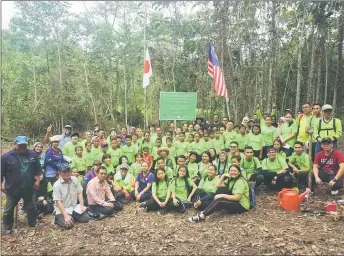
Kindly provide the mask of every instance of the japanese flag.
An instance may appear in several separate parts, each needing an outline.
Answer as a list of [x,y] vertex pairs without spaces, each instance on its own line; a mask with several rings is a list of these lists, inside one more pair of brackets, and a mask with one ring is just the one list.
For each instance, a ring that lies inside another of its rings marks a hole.
[[150,59],[148,51],[148,49],[147,48],[146,53],[144,64],[144,68],[143,83],[143,88],[145,88],[150,84],[149,80],[152,74],[152,71]]

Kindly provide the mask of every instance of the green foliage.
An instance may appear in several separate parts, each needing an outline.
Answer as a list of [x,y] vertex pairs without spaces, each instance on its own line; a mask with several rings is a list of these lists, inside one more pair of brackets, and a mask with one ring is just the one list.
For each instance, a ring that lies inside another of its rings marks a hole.
[[[161,1],[151,2],[96,2],[84,13],[76,15],[69,12],[70,3],[61,1],[15,2],[18,13],[12,19],[8,30],[3,30],[2,47],[2,130],[5,137],[12,137],[20,133],[35,137],[40,136],[51,122],[60,128],[62,120],[71,124],[79,131],[92,128],[94,122],[98,122],[106,129],[125,125],[125,105],[124,92],[126,86],[128,97],[128,126],[143,126],[145,113],[142,84],[144,45],[145,8],[147,8],[146,43],[150,53],[153,71],[150,85],[147,90],[147,117],[152,122],[158,123],[159,91],[198,91],[198,115],[210,118],[215,114],[225,114],[225,101],[214,94],[211,80],[207,72],[208,41],[213,40],[218,57],[223,66],[230,99],[230,117],[239,123],[245,113],[253,113],[256,103],[267,109],[274,101],[282,112],[284,107],[295,107],[297,66],[297,59],[302,12],[297,3],[287,2],[246,1],[186,2]],[[319,89],[319,95],[312,93],[312,100],[324,101],[325,81],[327,77],[328,90],[327,102],[332,103],[336,74],[344,67],[337,65],[338,28],[343,5],[325,2],[304,3],[306,9],[305,28],[305,44],[302,50],[302,61],[301,102],[309,91]],[[308,87],[312,43],[316,48],[313,88]],[[272,98],[267,98],[268,84],[272,84]],[[339,110],[343,109],[344,105],[342,101],[336,103]],[[339,98],[344,97],[344,90],[338,90]],[[315,37],[311,34],[313,25]]]

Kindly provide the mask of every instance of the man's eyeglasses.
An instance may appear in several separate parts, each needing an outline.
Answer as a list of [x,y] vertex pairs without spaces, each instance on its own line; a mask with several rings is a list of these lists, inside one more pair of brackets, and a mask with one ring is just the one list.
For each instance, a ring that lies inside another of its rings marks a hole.
[[100,175],[106,175],[106,173],[104,172],[99,172]]

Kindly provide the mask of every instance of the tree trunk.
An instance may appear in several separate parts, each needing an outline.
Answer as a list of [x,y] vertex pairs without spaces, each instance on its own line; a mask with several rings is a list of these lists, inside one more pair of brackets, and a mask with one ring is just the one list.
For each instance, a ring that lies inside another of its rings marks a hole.
[[300,108],[300,100],[301,88],[302,68],[302,52],[304,40],[304,35],[305,19],[306,13],[303,2],[300,3],[302,9],[303,15],[301,22],[301,30],[299,38],[298,56],[297,75],[297,85],[296,92],[295,107],[295,111],[294,115],[297,116],[297,114]]
[[314,68],[314,48],[315,50],[314,43],[314,24],[312,24],[311,41],[311,55],[309,72],[308,79],[308,84],[306,101],[309,102],[314,102],[314,88],[313,84],[314,84],[313,78]]
[[338,22],[339,29],[338,30],[337,52],[338,56],[337,61],[337,69],[335,81],[333,99],[333,105],[332,103],[333,111],[333,115],[335,115],[337,99],[337,92],[341,85],[343,74],[343,62],[342,64],[343,57],[343,48],[344,28],[344,7],[342,3],[341,6],[341,13]]

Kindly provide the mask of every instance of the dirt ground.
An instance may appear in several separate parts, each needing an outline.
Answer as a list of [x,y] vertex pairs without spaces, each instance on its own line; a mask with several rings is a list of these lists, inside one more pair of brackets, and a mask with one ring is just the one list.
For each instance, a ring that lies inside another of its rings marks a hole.
[[[137,210],[138,203],[133,203],[125,207],[125,209],[114,216],[100,221],[91,221],[87,224],[78,224],[71,230],[62,230],[55,227],[52,223],[53,219],[52,215],[45,216],[41,221],[42,225],[36,229],[28,228],[25,219],[22,215],[19,220],[18,227],[14,234],[1,238],[1,255],[49,255],[53,254],[60,255],[102,254],[187,255],[206,254],[217,255],[221,254],[240,255],[258,254],[273,255],[340,255],[344,255],[343,220],[336,222],[326,215],[322,216],[316,213],[288,212],[283,210],[277,203],[275,193],[257,196],[257,207],[247,213],[239,215],[228,215],[223,212],[216,212],[205,221],[200,223],[189,223],[187,218],[197,212],[193,209],[189,209],[186,214],[169,213],[165,215],[160,215],[154,212],[146,213]],[[330,199],[323,195],[321,197],[315,196],[310,197],[309,202],[305,199],[301,209],[324,210],[324,203]]]

